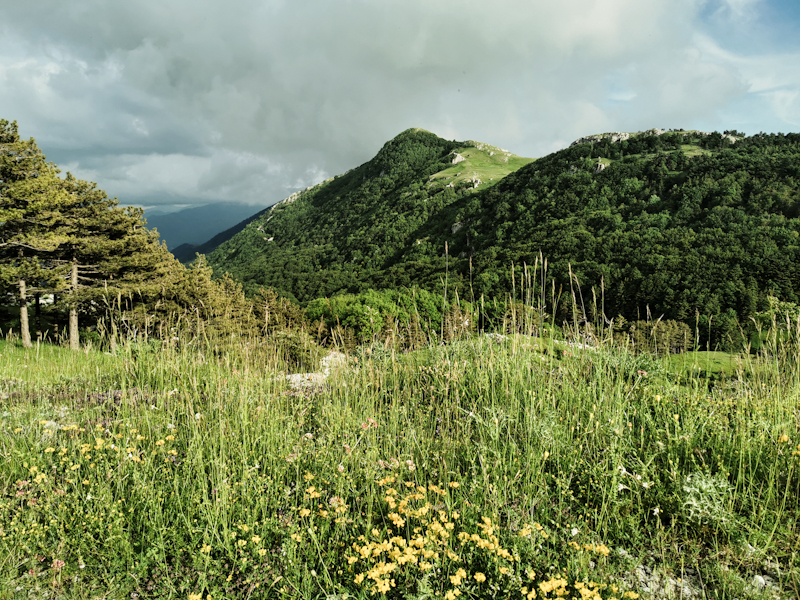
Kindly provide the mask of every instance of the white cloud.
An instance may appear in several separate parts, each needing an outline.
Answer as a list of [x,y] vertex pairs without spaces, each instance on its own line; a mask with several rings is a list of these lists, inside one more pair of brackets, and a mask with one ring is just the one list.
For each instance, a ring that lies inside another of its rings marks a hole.
[[765,4],[764,0],[720,0],[720,6],[718,10],[723,16],[739,20],[751,20],[757,15],[758,11]]

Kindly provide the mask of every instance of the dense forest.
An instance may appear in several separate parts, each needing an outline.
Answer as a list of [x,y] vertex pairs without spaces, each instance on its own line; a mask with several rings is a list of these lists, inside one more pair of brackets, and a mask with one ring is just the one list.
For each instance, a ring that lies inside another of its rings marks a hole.
[[217,272],[230,272],[250,291],[263,284],[303,303],[340,293],[418,287],[442,293],[445,283],[467,300],[506,296],[519,289],[512,271],[546,258],[552,311],[565,318],[574,313],[573,297],[586,296],[580,310],[587,319],[596,304],[608,320],[618,316],[633,320],[650,316],[682,321],[710,332],[714,341],[741,340],[741,331],[752,328],[752,317],[768,308],[770,296],[794,304],[800,292],[800,134],[784,135],[650,131],[613,142],[611,135],[575,145],[515,169],[491,186],[449,185],[434,175],[452,167],[452,155],[476,143],[447,141],[421,130],[408,130],[385,145],[372,161],[305,192],[267,212],[208,257]]
[[[229,272],[252,294],[261,286],[273,287],[283,295],[303,303],[344,291],[355,292],[372,288],[383,289],[417,285],[436,291],[445,264],[443,240],[429,238],[422,232],[433,223],[439,223],[446,209],[460,198],[473,195],[491,187],[509,173],[530,161],[498,149],[473,142],[446,141],[422,129],[409,129],[386,144],[373,160],[290,198],[262,214],[237,235],[209,254],[208,260],[218,273]],[[455,157],[470,157],[454,165]]]

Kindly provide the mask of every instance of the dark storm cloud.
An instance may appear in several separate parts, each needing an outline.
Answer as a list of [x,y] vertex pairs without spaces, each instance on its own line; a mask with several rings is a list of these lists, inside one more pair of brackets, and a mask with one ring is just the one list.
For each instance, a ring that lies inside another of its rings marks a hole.
[[[245,1],[236,3],[175,1],[111,3],[97,0],[43,1],[5,6],[0,42],[0,102],[4,118],[18,119],[23,135],[34,135],[50,157],[125,201],[147,204],[235,200],[266,204],[369,159],[385,141],[408,127],[421,126],[447,138],[484,140],[523,155],[540,156],[590,132],[695,126],[699,121],[716,125],[722,108],[752,92],[748,59],[725,53],[704,30],[702,14],[720,31],[725,22],[737,23],[760,3],[743,0],[710,3],[699,0],[572,0],[560,3],[524,0],[438,2],[369,0]],[[764,104],[772,103],[776,121],[791,122],[797,80],[786,76],[782,62],[761,56]]]

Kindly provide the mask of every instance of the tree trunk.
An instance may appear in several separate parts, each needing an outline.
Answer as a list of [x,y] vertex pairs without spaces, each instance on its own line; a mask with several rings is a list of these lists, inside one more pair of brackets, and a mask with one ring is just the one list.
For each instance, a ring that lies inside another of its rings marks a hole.
[[26,287],[24,279],[20,279],[19,282],[20,306],[20,323],[22,343],[23,347],[28,348],[32,347],[29,326],[29,322],[27,304]]
[[[69,337],[70,349],[75,350],[79,350],[80,346],[79,342],[78,317],[77,306],[74,300],[70,307],[69,316]],[[78,284],[78,269],[77,264],[74,260],[72,264],[71,281],[73,294],[77,294]]]
[[34,295],[35,299],[35,312],[34,316],[35,316],[37,336],[37,340],[41,340],[42,334],[41,329],[41,293],[37,293]]

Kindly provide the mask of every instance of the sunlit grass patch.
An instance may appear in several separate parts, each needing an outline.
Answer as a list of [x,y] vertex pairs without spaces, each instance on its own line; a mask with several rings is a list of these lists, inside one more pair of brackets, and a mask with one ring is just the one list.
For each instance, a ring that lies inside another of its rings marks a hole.
[[[6,347],[0,353],[3,400],[0,433],[0,557],[0,588],[80,598],[81,590],[114,588],[115,595],[149,597],[344,597],[555,597],[620,598],[639,591],[630,571],[656,556],[665,569],[678,573],[689,562],[717,596],[735,585],[715,571],[720,555],[741,580],[760,565],[777,564],[787,586],[798,569],[791,556],[798,544],[800,443],[797,377],[773,360],[742,360],[746,374],[720,378],[676,378],[665,360],[601,346],[589,349],[562,341],[513,335],[473,337],[402,354],[382,346],[363,348],[324,386],[304,394],[287,387],[284,363],[249,360],[231,349],[146,347],[112,356],[95,351],[48,355]],[[23,362],[44,369],[32,379],[14,377]],[[79,386],[64,381],[54,363],[81,378]]]

